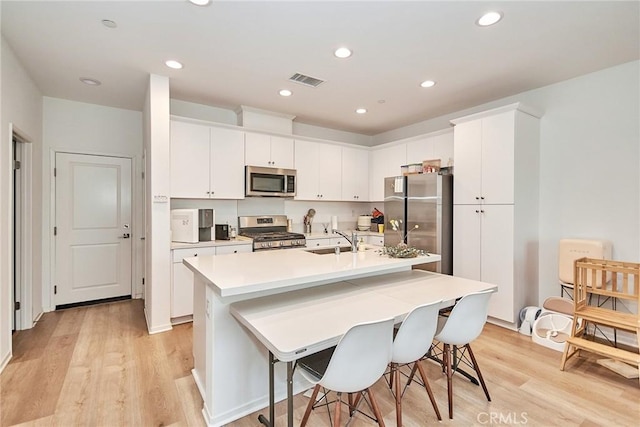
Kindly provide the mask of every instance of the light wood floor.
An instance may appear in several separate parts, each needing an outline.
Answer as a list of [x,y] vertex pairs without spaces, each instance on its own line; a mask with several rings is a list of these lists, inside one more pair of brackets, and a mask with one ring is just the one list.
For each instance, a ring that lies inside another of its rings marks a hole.
[[[153,335],[147,335],[141,301],[136,300],[72,309],[45,314],[34,329],[14,334],[14,357],[1,376],[0,426],[135,426],[204,425],[200,411],[202,402],[190,373],[193,363],[191,355],[192,324],[179,325],[169,332]],[[454,378],[455,420],[447,420],[446,381],[437,365],[428,361],[425,366],[444,420],[441,424],[450,426],[485,425],[576,426],[640,426],[640,387],[637,380],[627,380],[595,363],[595,357],[571,359],[566,373],[558,369],[561,354],[532,343],[528,337],[487,324],[482,336],[472,345],[492,396],[492,402],[487,402],[481,389],[460,376]],[[404,426],[411,427],[438,423],[424,391],[412,384],[404,398]],[[387,426],[395,426],[393,399],[384,382],[379,381],[375,389]],[[330,427],[326,412],[318,410],[311,417],[309,427]],[[233,423],[229,427],[253,427],[258,425],[255,413]],[[295,398],[295,418],[299,422],[308,399],[300,395]],[[374,425],[370,420],[358,415],[350,425],[354,427]],[[278,405],[279,425],[286,425],[283,405]]]

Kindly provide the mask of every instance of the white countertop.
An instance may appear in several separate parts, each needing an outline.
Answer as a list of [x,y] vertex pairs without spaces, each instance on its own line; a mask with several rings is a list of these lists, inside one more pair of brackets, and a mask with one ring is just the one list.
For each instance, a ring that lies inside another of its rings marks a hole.
[[376,250],[371,249],[363,252],[343,252],[339,255],[331,254],[318,255],[302,250],[284,250],[231,254],[219,257],[213,256],[202,256],[186,258],[183,261],[186,266],[205,281],[210,284],[221,297],[244,296],[255,293],[271,292],[288,288],[293,289],[307,287],[314,283],[344,280],[373,274],[397,271],[404,268],[409,268],[413,265],[441,261],[440,255],[421,256],[414,258],[390,258],[382,255]]
[[[315,232],[304,234],[305,238],[313,240],[313,239],[330,238],[339,238],[344,237],[338,234],[333,233]],[[384,237],[384,233],[380,233],[372,231],[356,231],[359,237],[369,236],[373,236]],[[348,236],[351,237],[352,230],[339,230],[343,232]]]
[[171,242],[171,249],[188,249],[204,247],[230,246],[233,245],[252,245],[252,239],[247,238],[242,236],[237,236],[239,237],[233,239],[227,240],[220,240],[206,241],[195,243]]

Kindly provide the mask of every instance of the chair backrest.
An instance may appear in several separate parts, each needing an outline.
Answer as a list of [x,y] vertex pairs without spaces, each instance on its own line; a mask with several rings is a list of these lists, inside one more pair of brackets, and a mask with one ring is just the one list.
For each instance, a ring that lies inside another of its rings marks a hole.
[[397,363],[408,363],[416,361],[425,355],[431,346],[437,327],[441,300],[419,306],[413,309],[406,317],[398,330],[393,343],[393,349],[392,362]]
[[602,259],[611,259],[611,246],[610,242],[603,240],[571,239],[561,239],[559,243],[558,254],[558,276],[561,283],[568,284],[574,284],[574,262],[578,259],[584,257]]
[[355,325],[348,330],[338,343],[325,372],[318,384],[337,392],[356,392],[366,389],[376,382],[383,374],[391,359],[392,351],[393,332],[394,318]]
[[481,333],[487,317],[489,301],[493,291],[490,290],[481,292],[468,294],[461,298],[455,305],[440,332],[436,335],[435,339],[446,344],[459,345],[464,345],[469,343],[476,339]]

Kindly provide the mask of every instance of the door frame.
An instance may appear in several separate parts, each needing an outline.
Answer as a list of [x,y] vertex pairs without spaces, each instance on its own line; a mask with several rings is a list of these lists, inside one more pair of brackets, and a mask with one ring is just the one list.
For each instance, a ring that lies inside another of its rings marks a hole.
[[[12,141],[11,156],[13,160],[13,137],[17,137],[16,151],[19,151],[21,166],[19,170],[20,188],[19,212],[20,218],[19,243],[17,249],[20,262],[19,271],[14,271],[14,247],[13,233],[11,237],[10,267],[12,283],[16,276],[20,279],[14,295],[13,283],[10,284],[11,301],[18,301],[22,305],[15,319],[15,331],[33,328],[35,321],[33,317],[33,289],[32,282],[33,260],[32,256],[33,246],[32,238],[33,208],[32,198],[33,194],[32,167],[33,163],[32,154],[32,138],[22,131],[14,123],[9,123],[9,132]],[[13,219],[14,205],[13,193],[10,202],[11,220],[11,230],[16,226]],[[12,171],[11,178],[11,187],[13,191],[14,180]],[[16,310],[11,307],[12,313]]]
[[140,201],[136,194],[138,187],[140,175],[137,166],[137,157],[133,156],[102,152],[84,151],[79,151],[64,149],[50,149],[49,163],[50,189],[49,195],[50,199],[49,222],[50,226],[48,230],[43,230],[43,233],[50,233],[49,246],[49,266],[50,272],[49,277],[48,290],[43,289],[43,293],[47,291],[48,295],[49,307],[46,311],[55,311],[55,299],[54,288],[56,276],[56,242],[54,234],[54,228],[56,225],[56,180],[54,175],[54,171],[56,166],[56,154],[61,153],[80,155],[86,155],[121,158],[128,159],[131,161],[131,237],[132,242],[131,277],[131,299],[143,298],[141,281],[137,279],[141,276],[144,277],[144,271],[140,273],[138,263],[139,253],[139,241],[144,245],[144,240],[140,240],[135,236],[144,236],[144,230],[139,230],[139,226],[137,217],[140,207]]

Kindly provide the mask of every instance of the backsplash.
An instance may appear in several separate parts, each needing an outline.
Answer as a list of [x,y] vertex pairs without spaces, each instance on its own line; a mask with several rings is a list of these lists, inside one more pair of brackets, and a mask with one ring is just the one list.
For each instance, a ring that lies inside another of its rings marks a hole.
[[358,202],[299,201],[276,198],[248,198],[241,200],[215,200],[193,199],[171,199],[171,209],[194,208],[209,208],[215,210],[215,221],[218,225],[227,223],[237,227],[237,216],[270,215],[279,214],[284,215],[293,220],[293,231],[303,232],[303,217],[312,207],[316,212],[313,222],[313,232],[323,232],[323,223],[329,224],[332,215],[338,216],[339,229],[351,229],[356,227],[358,215],[370,215],[375,206],[382,211],[381,203]]

